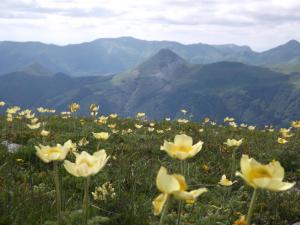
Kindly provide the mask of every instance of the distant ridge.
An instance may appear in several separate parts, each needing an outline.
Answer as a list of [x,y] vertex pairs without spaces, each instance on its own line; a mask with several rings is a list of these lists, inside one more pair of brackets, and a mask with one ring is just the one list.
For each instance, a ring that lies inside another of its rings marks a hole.
[[298,41],[292,40],[282,45],[264,52],[256,52],[247,46],[239,46],[234,44],[216,45],[201,44],[203,43],[185,45],[174,41],[147,41],[129,37],[121,37],[119,38],[103,38],[92,41],[79,44],[73,44],[62,46],[37,42],[16,42],[6,41],[0,42],[0,50],[1,54],[0,61],[0,74],[18,71],[31,64],[37,63],[42,65],[54,73],[59,72],[70,74],[73,76],[93,76],[114,74],[126,71],[135,67],[162,49],[168,49],[172,51],[189,63],[194,64],[206,64],[223,61],[228,61],[241,62],[247,64],[263,66],[277,70],[279,67],[281,72],[299,72],[300,50]]

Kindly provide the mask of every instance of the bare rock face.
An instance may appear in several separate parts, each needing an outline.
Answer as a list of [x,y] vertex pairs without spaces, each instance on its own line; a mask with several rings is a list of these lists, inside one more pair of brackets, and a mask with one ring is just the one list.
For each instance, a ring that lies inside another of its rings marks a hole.
[[7,147],[8,152],[10,153],[14,153],[18,151],[22,146],[22,145],[14,143],[9,143],[9,141],[3,141],[1,144]]

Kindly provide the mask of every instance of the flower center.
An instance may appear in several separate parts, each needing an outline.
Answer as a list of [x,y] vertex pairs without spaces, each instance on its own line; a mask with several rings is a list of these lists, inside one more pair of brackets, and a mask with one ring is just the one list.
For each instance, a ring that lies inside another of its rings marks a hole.
[[272,177],[270,173],[267,169],[267,168],[260,166],[259,167],[253,168],[250,172],[249,176],[250,180],[252,180],[258,178],[268,178]]
[[62,150],[60,148],[54,147],[52,148],[50,148],[47,152],[48,155],[58,153],[62,153]]
[[191,151],[192,150],[192,146],[180,145],[174,145],[171,151],[174,152],[184,152],[186,153]]

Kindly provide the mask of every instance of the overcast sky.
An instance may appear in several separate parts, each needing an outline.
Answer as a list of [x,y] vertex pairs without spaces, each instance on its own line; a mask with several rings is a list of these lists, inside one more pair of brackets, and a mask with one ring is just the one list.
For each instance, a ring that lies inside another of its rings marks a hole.
[[200,43],[216,44],[235,43],[241,45],[249,45],[253,50],[261,51],[284,43],[291,39],[300,40],[300,0],[0,0],[0,40],[29,41],[38,41],[58,44],[79,43],[105,37],[131,36],[147,40],[172,40],[184,43]]

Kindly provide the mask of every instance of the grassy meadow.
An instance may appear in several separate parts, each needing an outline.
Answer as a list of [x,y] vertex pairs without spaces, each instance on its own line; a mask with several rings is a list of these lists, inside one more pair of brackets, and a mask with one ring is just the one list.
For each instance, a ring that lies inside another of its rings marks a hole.
[[[62,144],[69,140],[77,144],[77,152],[85,151],[91,153],[103,148],[110,157],[100,172],[90,177],[88,224],[129,225],[160,224],[160,217],[153,214],[152,202],[160,192],[156,186],[156,176],[161,166],[166,167],[170,173],[182,173],[182,161],[171,157],[160,149],[165,140],[173,141],[176,134],[185,134],[193,138],[193,142],[203,141],[202,149],[193,157],[185,160],[184,176],[190,190],[206,187],[208,191],[200,195],[194,203],[184,203],[179,211],[178,200],[171,198],[163,223],[168,224],[178,224],[178,214],[182,224],[221,225],[241,225],[246,223],[238,218],[247,214],[253,190],[243,179],[234,175],[236,171],[240,171],[240,159],[244,153],[262,163],[268,163],[274,160],[278,160],[285,169],[284,181],[297,183],[294,187],[286,191],[276,192],[260,189],[253,210],[252,223],[259,225],[290,225],[300,220],[300,132],[294,128],[289,131],[290,137],[285,137],[286,143],[277,143],[282,134],[278,129],[264,128],[251,130],[246,126],[242,127],[227,123],[217,124],[207,120],[197,122],[169,120],[149,121],[144,117],[125,119],[116,116],[98,117],[79,117],[76,113],[61,115],[38,113],[32,118],[14,113],[11,120],[4,114],[0,118],[0,142],[7,141],[21,145],[20,149],[10,153],[5,145],[0,145],[0,225],[56,225],[56,191],[53,179],[53,162],[45,163],[37,157],[35,146],[40,144],[54,146],[58,143]],[[73,176],[64,169],[63,161],[58,163],[63,220],[62,224],[71,225],[81,224],[84,178]],[[242,143],[237,149],[224,145],[227,139],[243,139]],[[110,136],[105,140],[99,140],[94,137],[93,132],[107,132]],[[234,182],[231,186],[226,186],[219,184],[222,174]],[[70,152],[65,158],[73,162],[76,156]],[[29,123],[37,125],[34,130],[28,127]],[[95,189],[102,186],[96,198]],[[50,131],[42,136],[41,130]]]

